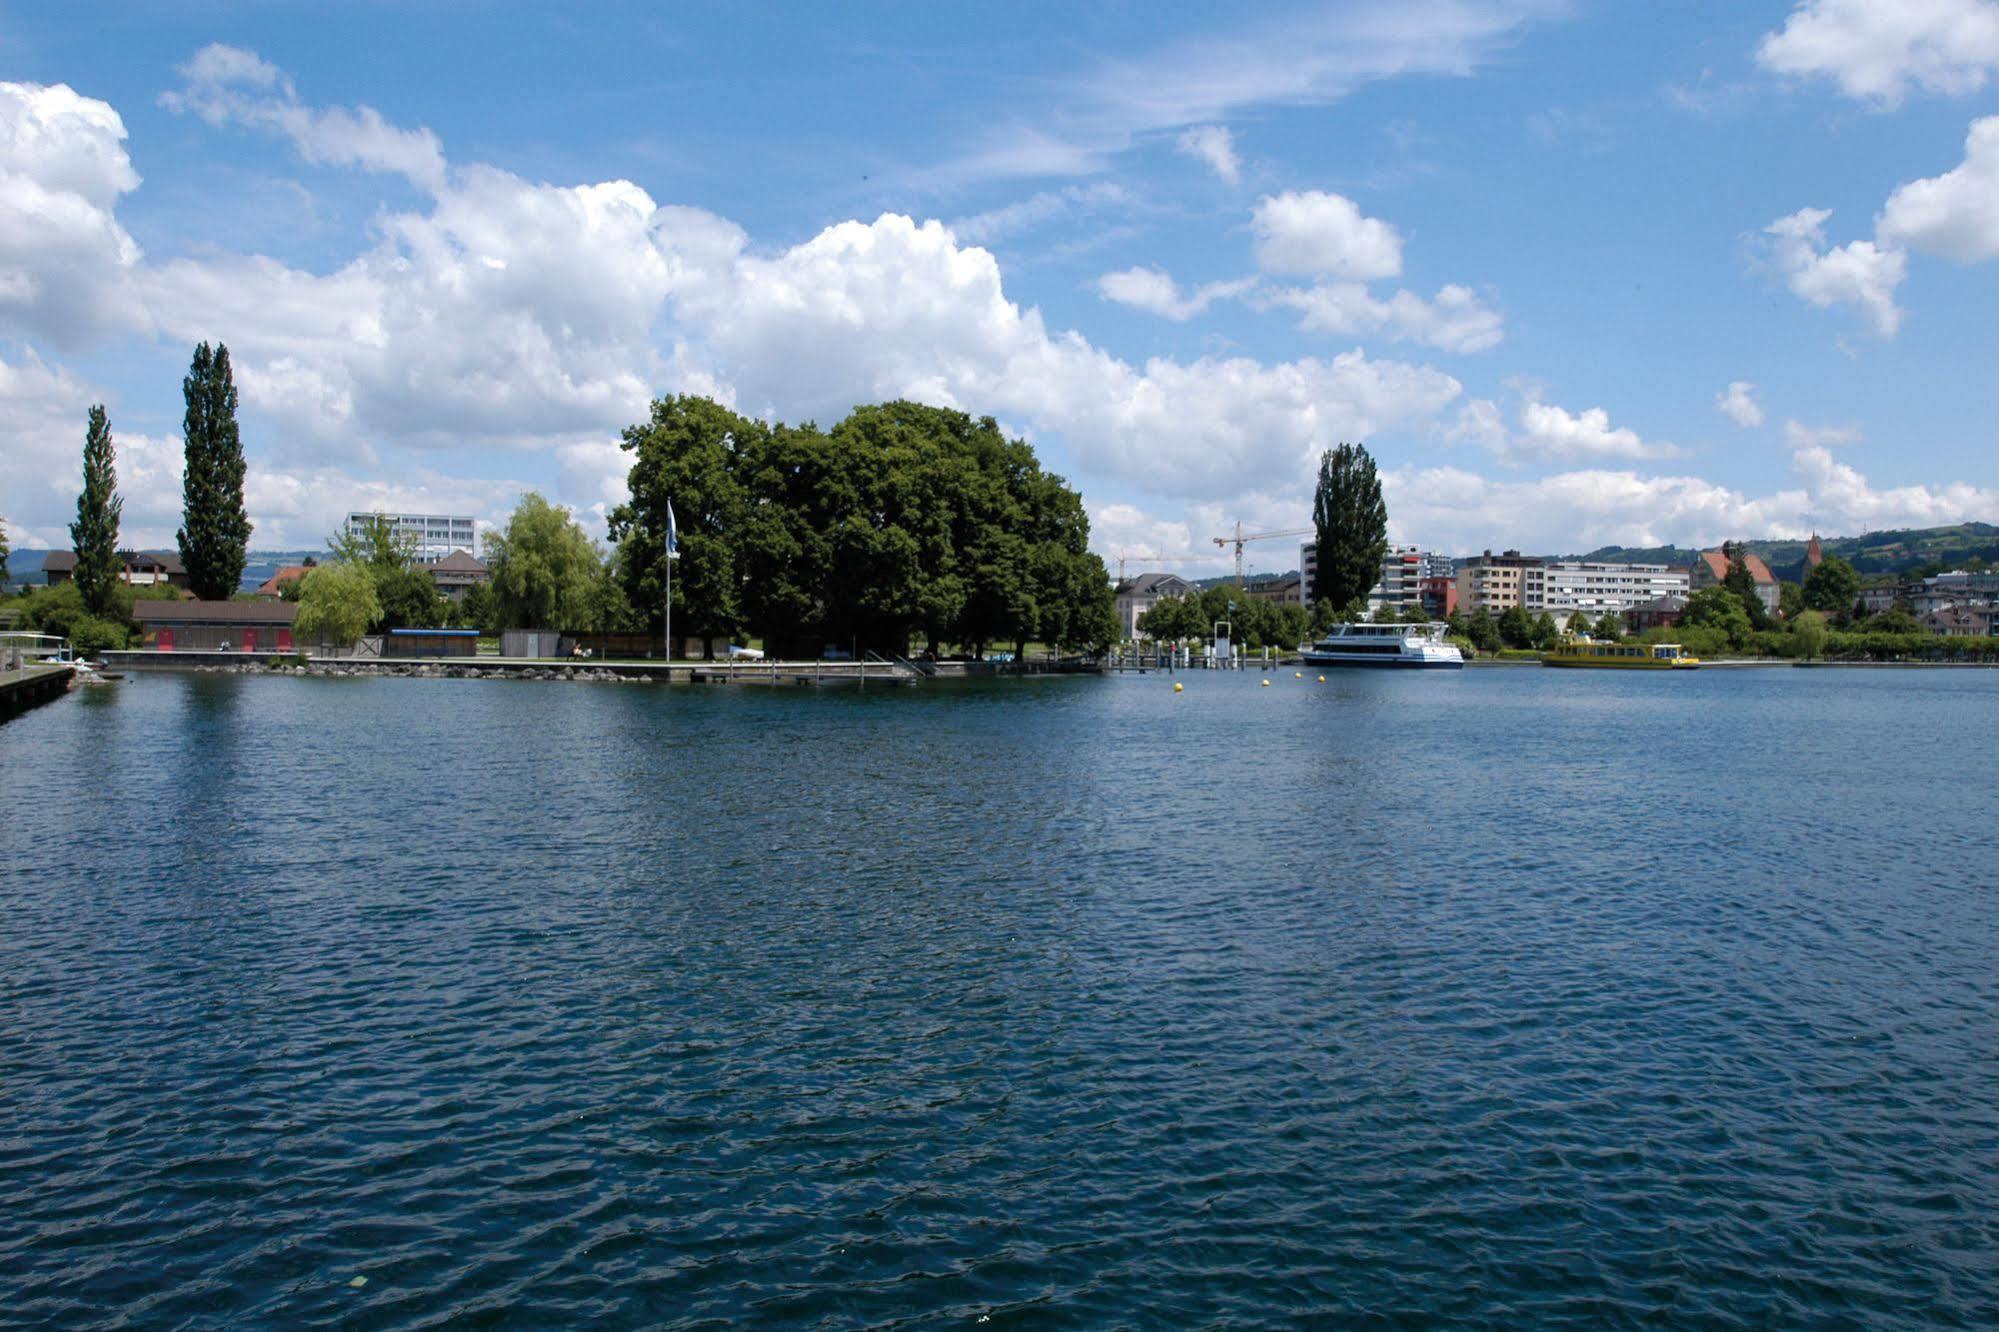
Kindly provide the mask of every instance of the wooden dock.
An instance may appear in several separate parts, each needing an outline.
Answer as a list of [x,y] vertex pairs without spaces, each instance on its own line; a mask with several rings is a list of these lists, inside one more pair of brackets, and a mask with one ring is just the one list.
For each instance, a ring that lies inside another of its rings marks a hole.
[[5,721],[33,707],[61,696],[69,689],[73,672],[68,663],[39,663],[0,671],[0,721]]

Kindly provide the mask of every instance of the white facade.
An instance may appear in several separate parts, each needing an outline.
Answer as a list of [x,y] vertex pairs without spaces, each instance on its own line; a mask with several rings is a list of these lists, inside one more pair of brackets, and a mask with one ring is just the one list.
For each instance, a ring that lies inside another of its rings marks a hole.
[[[1421,584],[1426,577],[1451,577],[1455,566],[1454,558],[1413,546],[1392,546],[1383,554],[1381,578],[1367,596],[1368,611],[1375,611],[1385,604],[1405,608],[1421,605]],[[1316,543],[1304,543],[1300,549],[1300,568],[1303,580],[1302,587],[1309,603],[1310,590],[1316,578]]]
[[423,564],[435,563],[458,550],[476,554],[476,522],[471,516],[354,512],[347,516],[344,531],[350,537],[372,520],[387,519],[394,524],[397,537],[411,545],[416,562]]
[[1550,611],[1558,617],[1580,610],[1596,617],[1609,610],[1621,613],[1638,605],[1668,595],[1684,597],[1689,593],[1689,570],[1654,564],[1624,564],[1577,561],[1547,561],[1542,568],[1538,599],[1530,595],[1523,598],[1527,611]]
[[1420,606],[1423,581],[1427,578],[1452,576],[1456,564],[1451,557],[1427,551],[1415,546],[1392,547],[1383,555],[1381,579],[1368,595],[1368,609],[1373,613],[1384,606],[1406,609]]

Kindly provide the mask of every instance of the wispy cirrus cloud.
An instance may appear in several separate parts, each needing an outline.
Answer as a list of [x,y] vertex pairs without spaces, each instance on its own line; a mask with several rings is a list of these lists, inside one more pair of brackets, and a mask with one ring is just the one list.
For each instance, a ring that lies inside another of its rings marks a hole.
[[1068,81],[1069,92],[1040,113],[996,128],[934,174],[960,181],[1010,176],[1092,175],[1146,135],[1224,122],[1246,107],[1322,105],[1342,100],[1363,86],[1389,78],[1466,76],[1485,66],[1530,25],[1566,11],[1565,0],[1358,0],[1324,10],[1261,22],[1244,30],[1184,39],[1139,57],[1099,62]]

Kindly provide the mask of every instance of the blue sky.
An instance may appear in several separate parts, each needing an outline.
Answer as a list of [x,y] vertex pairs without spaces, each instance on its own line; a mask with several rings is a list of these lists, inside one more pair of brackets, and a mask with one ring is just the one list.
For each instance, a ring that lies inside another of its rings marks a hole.
[[1081,488],[1106,555],[1204,552],[1227,525],[1303,526],[1316,452],[1342,439],[1365,440],[1384,467],[1395,537],[1459,553],[1512,544],[1543,552],[1999,518],[1989,323],[1999,280],[1999,10],[1996,0],[1819,0],[1639,6],[1582,0],[1385,0],[1231,11],[1151,5],[594,7],[580,16],[529,6],[0,6],[0,508],[17,546],[57,542],[72,512],[85,406],[110,404],[135,540],[170,543],[178,511],[178,382],[195,339],[224,340],[237,360],[257,545],[314,545],[351,506],[424,507],[499,519],[530,485],[572,506],[594,529],[623,492],[617,431],[660,392],[710,392],[748,413],[831,423],[855,402],[907,395],[996,416]]

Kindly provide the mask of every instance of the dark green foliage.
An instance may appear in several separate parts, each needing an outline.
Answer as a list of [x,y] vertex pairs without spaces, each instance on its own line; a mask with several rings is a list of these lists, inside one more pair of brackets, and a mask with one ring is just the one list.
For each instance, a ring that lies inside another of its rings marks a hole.
[[1738,649],[1746,646],[1754,628],[1739,596],[1725,586],[1717,585],[1692,593],[1679,623],[1683,630],[1700,629],[1711,630],[1729,647]]
[[1847,561],[1836,555],[1831,555],[1807,575],[1802,587],[1801,596],[1804,609],[1819,611],[1834,617],[1845,617],[1858,598],[1860,582],[1858,573]]
[[7,563],[10,552],[10,548],[5,530],[4,522],[0,522],[0,589],[4,589],[9,580],[9,575]]
[[[1499,625],[1487,609],[1481,605],[1464,618],[1463,635],[1476,646],[1479,651],[1490,652],[1498,650],[1506,641]],[[1524,611],[1520,616],[1524,621]]]
[[104,407],[100,404],[89,407],[87,431],[83,452],[83,487],[77,499],[77,520],[69,526],[76,558],[73,580],[91,616],[103,618],[111,611],[122,565],[118,555],[118,539],[122,500],[116,489],[115,450]]
[[1343,443],[1322,454],[1314,503],[1314,525],[1317,544],[1315,584],[1309,595],[1342,608],[1364,598],[1380,579],[1382,559],[1387,549],[1386,510],[1375,466],[1365,447]]
[[370,632],[399,628],[426,628],[443,626],[450,613],[449,604],[438,590],[434,576],[429,570],[417,567],[402,567],[385,571],[371,570],[381,613]]
[[1249,596],[1231,583],[1222,583],[1190,597],[1162,599],[1140,617],[1139,632],[1161,643],[1204,642],[1212,638],[1217,621],[1226,621],[1232,642],[1237,648],[1291,650],[1301,645],[1312,632],[1308,615],[1300,605],[1281,605]]
[[1756,580],[1747,567],[1745,554],[1742,548],[1725,546],[1729,559],[1728,568],[1722,585],[1740,601],[1752,629],[1759,631],[1767,627],[1768,614],[1757,591]]
[[1594,627],[1592,636],[1605,642],[1616,642],[1624,637],[1626,628],[1623,617],[1614,611],[1606,611]]
[[1531,646],[1539,650],[1546,650],[1556,645],[1560,638],[1560,632],[1551,613],[1544,611],[1533,624]]
[[197,598],[224,601],[238,591],[252,528],[244,506],[245,463],[236,418],[237,397],[226,346],[218,344],[212,354],[206,342],[198,346],[183,387],[186,408],[184,419],[185,460],[183,525],[177,534],[181,558]]
[[1864,626],[1866,632],[1873,634],[1911,634],[1923,632],[1923,626],[1907,604],[1899,601],[1892,606],[1869,619]]
[[1779,615],[1787,621],[1794,619],[1808,608],[1800,584],[1784,582],[1779,586]]
[[495,634],[499,632],[499,616],[494,592],[490,582],[480,582],[467,589],[459,603],[454,617],[460,627],[475,628],[483,634]]
[[635,612],[651,626],[660,623],[667,504],[673,506],[682,554],[672,570],[675,630],[710,638],[752,633],[781,653],[815,653],[825,645],[904,653],[914,636],[981,654],[993,642],[1023,648],[1030,638],[1067,648],[1108,646],[1118,633],[1111,591],[1101,560],[1087,550],[1088,524],[1079,497],[1059,478],[1043,472],[1028,444],[1004,438],[994,420],[905,401],[858,408],[831,431],[753,422],[704,399],[678,396],[654,402],[650,421],[625,430],[623,446],[634,454],[629,500],[611,515],[611,532],[624,554],[620,582]]
[[1520,649],[1532,648],[1536,626],[1523,607],[1516,605],[1506,608],[1499,617],[1497,627],[1499,636],[1505,646]]

